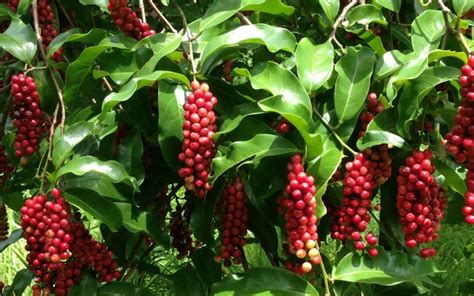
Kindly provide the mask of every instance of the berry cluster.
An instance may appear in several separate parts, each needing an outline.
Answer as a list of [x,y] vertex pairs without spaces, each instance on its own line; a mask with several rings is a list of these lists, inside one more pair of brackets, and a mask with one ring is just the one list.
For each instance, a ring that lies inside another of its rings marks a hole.
[[188,95],[187,101],[184,105],[184,118],[183,133],[184,139],[181,147],[182,151],[179,155],[179,159],[186,165],[179,170],[179,175],[184,179],[186,189],[194,191],[199,198],[204,198],[206,194],[212,187],[208,180],[211,168],[211,163],[215,153],[215,143],[213,140],[213,136],[217,129],[217,116],[213,110],[217,103],[217,98],[209,91],[209,87],[207,83],[201,84],[194,80],[191,85],[194,92]]
[[451,129],[451,130],[445,137],[447,151],[455,157],[456,162],[461,163],[470,162],[474,162],[474,101],[469,101],[468,99],[464,98],[458,108],[458,112],[455,118],[455,125]]
[[[402,230],[405,234],[405,243],[408,248],[414,248],[421,244],[428,243],[439,238],[437,233],[441,227],[440,223],[445,214],[444,211],[446,204],[446,195],[432,174],[435,172],[435,167],[431,164],[432,153],[429,149],[425,151],[414,151],[411,156],[404,161],[406,165],[399,168],[399,176],[397,177],[398,189],[396,200],[396,204],[402,227]],[[420,251],[420,255],[425,258],[435,256],[436,252],[434,248],[425,248]]]
[[9,231],[8,219],[7,214],[7,210],[6,206],[2,203],[0,203],[0,241],[7,239]]
[[39,146],[44,130],[45,132],[43,113],[40,104],[40,100],[36,85],[32,77],[21,74],[12,76],[11,81],[11,93],[13,97],[13,102],[12,119],[13,124],[16,128],[16,134],[14,146],[16,156],[21,157],[25,155],[29,155],[39,150]]
[[11,173],[13,172],[14,168],[10,166],[8,162],[8,158],[5,152],[5,146],[1,144],[0,145],[0,188],[3,187],[5,183],[8,179]]
[[333,222],[331,226],[331,237],[343,241],[353,241],[355,249],[362,251],[369,246],[368,251],[369,255],[374,256],[378,256],[378,250],[374,247],[377,243],[377,237],[371,232],[366,233],[365,238],[366,243],[363,242],[363,234],[366,230],[371,218],[369,211],[372,209],[372,192],[376,186],[374,178],[375,170],[372,162],[366,158],[365,154],[359,153],[352,162],[346,162],[345,167],[346,171],[344,175],[343,183],[344,187],[343,191],[344,195],[340,206],[332,212],[333,218]]
[[2,3],[4,4],[14,12],[16,12],[19,4],[20,0],[0,0],[0,3]]
[[462,213],[466,216],[465,219],[466,223],[470,224],[474,224],[474,162],[470,162],[467,166],[468,170],[466,177],[467,192],[465,194],[465,205],[462,209]]
[[242,253],[241,249],[247,242],[246,237],[248,226],[248,211],[246,201],[246,196],[241,179],[238,177],[233,184],[227,184],[220,201],[218,208],[221,221],[221,237],[220,256],[217,257],[217,261],[225,260],[223,265],[227,267],[231,265],[231,259],[233,259],[234,264],[240,264],[242,261]]
[[177,249],[178,253],[177,259],[182,259],[186,257],[190,254],[194,252],[196,248],[193,244],[192,233],[190,226],[190,221],[192,210],[191,203],[187,202],[183,207],[177,204],[175,211],[171,214],[170,233],[172,239],[172,243],[173,247]]
[[43,289],[43,294],[48,291],[60,296],[66,295],[71,287],[80,281],[81,269],[87,266],[98,272],[100,282],[108,282],[121,277],[117,269],[117,264],[112,258],[112,253],[108,251],[105,245],[97,242],[91,237],[81,222],[76,222],[71,218],[69,206],[59,189],[53,189],[50,198],[46,195],[38,195],[26,200],[21,210],[22,215],[21,223],[26,241],[26,249],[29,253],[27,257],[28,266],[35,276],[37,284],[33,288],[34,295],[40,295]]
[[150,27],[148,23],[144,22],[138,17],[136,13],[132,8],[128,7],[128,0],[109,0],[108,7],[115,24],[127,35],[139,40],[144,38],[155,34],[155,30],[150,30]]
[[291,161],[288,165],[288,173],[287,177],[289,182],[285,189],[283,196],[279,201],[280,210],[284,211],[285,225],[289,252],[298,258],[305,261],[301,264],[292,264],[292,270],[298,273],[305,274],[312,270],[312,264],[318,265],[321,260],[319,251],[316,247],[316,243],[318,239],[317,226],[317,217],[315,216],[316,202],[314,195],[316,194],[316,188],[314,184],[314,178],[306,174],[303,164],[303,160],[301,154],[297,154],[292,157]]
[[275,131],[278,133],[282,135],[288,134],[290,130],[291,125],[287,119],[283,118],[277,122],[275,127]]
[[[57,22],[55,14],[50,4],[49,5],[49,0],[38,0],[38,17],[39,25],[41,30],[42,44],[46,49],[53,39],[59,34],[57,30]],[[50,58],[58,62],[62,60],[62,53],[63,49],[61,48],[52,55]]]

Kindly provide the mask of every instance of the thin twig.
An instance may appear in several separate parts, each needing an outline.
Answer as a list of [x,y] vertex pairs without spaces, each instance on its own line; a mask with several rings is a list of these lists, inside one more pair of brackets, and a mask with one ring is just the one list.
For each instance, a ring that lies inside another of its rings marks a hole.
[[239,12],[237,14],[238,17],[241,21],[243,23],[246,25],[252,25],[252,23],[243,13]]
[[[463,34],[461,33],[459,25],[460,23],[461,18],[457,17],[456,16],[444,3],[442,0],[437,0],[437,2],[441,9],[445,23],[446,27],[446,30],[448,30],[455,35],[457,39],[461,44],[463,48],[464,51],[469,55],[471,51],[470,50],[469,45],[467,44]],[[456,26],[455,30],[451,25],[449,18],[450,16],[453,20],[457,18]],[[447,39],[446,32],[444,38]],[[443,43],[447,42],[443,38]]]
[[144,23],[146,23],[147,22],[146,17],[145,9],[144,5],[144,1],[143,0],[139,0],[139,7],[141,15],[142,21]]
[[51,159],[52,151],[53,139],[56,123],[57,125],[57,118],[59,107],[60,104],[57,104],[55,110],[53,114],[53,120],[50,126],[50,130],[48,147],[47,156],[43,169],[43,170],[40,176],[41,183],[40,187],[40,191],[43,192],[44,186],[44,182],[46,175],[48,166]]
[[188,23],[185,15],[179,4],[175,3],[175,7],[177,8],[178,12],[182,19],[183,25],[183,30],[188,40],[189,47],[188,58],[189,59],[191,64],[192,70],[193,79],[195,79],[196,73],[197,73],[195,61],[194,60],[192,40],[193,37],[188,27]]
[[328,39],[328,41],[334,41],[339,47],[343,48],[342,46],[336,38],[336,33],[339,26],[344,20],[346,16],[350,9],[358,4],[358,0],[353,0],[346,6],[345,6],[341,13],[337,18],[336,21],[335,21]]
[[313,107],[313,111],[323,124],[333,135],[344,148],[354,155],[355,155],[358,153],[355,151],[344,142],[339,136],[335,130],[322,116],[317,110],[316,107]]
[[108,90],[108,91],[113,92],[113,89],[111,85],[107,79],[106,77],[102,77],[102,79],[105,85]]
[[[48,61],[46,53],[42,43],[41,30],[39,23],[38,11],[37,0],[32,0],[32,10],[33,14],[34,26],[36,32],[36,36],[41,55],[46,65],[48,65]],[[66,115],[64,102],[61,88],[60,88],[53,71],[50,67],[49,72],[55,88],[57,93],[61,109],[61,119],[60,123],[61,127],[61,131],[64,132],[64,128],[65,120]]]
[[72,28],[75,27],[74,21],[71,18],[66,10],[61,3],[58,2],[60,1],[56,1],[56,5],[59,7],[66,18],[66,19]]
[[155,4],[153,0],[149,0],[149,3],[152,7],[155,12],[158,16],[165,24],[173,33],[178,34],[178,32],[166,18],[161,12],[157,6]]
[[[325,268],[325,266],[322,257],[321,257],[321,261],[320,265],[322,270],[324,284],[325,286],[325,294],[326,296],[330,296],[331,295],[329,283],[330,278],[329,277]],[[316,242],[316,247],[320,252],[320,247],[317,241]],[[320,257],[321,255],[322,256],[321,252],[320,253]]]
[[46,66],[42,66],[44,67],[32,67],[26,70],[24,73],[26,76],[29,72],[33,71],[40,70],[46,70],[49,68]]

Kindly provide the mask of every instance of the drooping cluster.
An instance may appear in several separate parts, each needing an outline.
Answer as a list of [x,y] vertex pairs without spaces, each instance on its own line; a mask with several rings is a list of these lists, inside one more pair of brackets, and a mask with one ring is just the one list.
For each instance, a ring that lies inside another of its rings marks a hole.
[[0,203],[0,241],[4,240],[8,238],[9,230],[8,218],[7,213],[7,209],[5,205],[6,204]]
[[302,274],[306,274],[312,270],[312,265],[316,265],[320,263],[321,259],[319,251],[316,247],[316,243],[318,239],[317,226],[317,219],[315,212],[317,204],[315,199],[316,189],[314,182],[314,178],[306,173],[304,168],[302,156],[297,154],[292,157],[291,161],[288,165],[288,173],[287,177],[289,182],[285,189],[282,197],[279,201],[280,210],[284,212],[285,224],[285,228],[289,253],[296,255],[300,262],[287,264],[287,268],[291,267],[292,271]]
[[465,183],[466,181],[467,190],[465,194],[465,205],[462,209],[462,213],[465,215],[465,219],[466,223],[470,224],[474,224],[474,162],[470,162],[467,166],[468,170],[466,174],[466,178]]
[[180,177],[184,178],[186,189],[193,191],[200,198],[204,198],[206,194],[212,187],[208,180],[211,168],[211,163],[216,151],[213,135],[217,130],[217,117],[214,111],[218,99],[209,91],[209,87],[207,83],[201,84],[194,80],[192,84],[193,93],[188,95],[187,101],[184,105],[184,117],[183,134],[184,138],[181,149],[182,151],[179,155],[179,159],[186,165],[179,170]]
[[[38,0],[38,18],[39,26],[41,30],[42,44],[44,48],[47,48],[53,39],[59,34],[57,28],[58,26],[56,16],[54,11],[48,0]],[[50,58],[58,62],[62,60],[62,53],[63,49],[61,48],[52,55]]]
[[[397,179],[398,189],[396,200],[396,204],[402,229],[405,234],[405,245],[409,248],[416,248],[418,245],[427,244],[438,238],[438,232],[441,227],[441,221],[445,215],[444,211],[446,204],[446,194],[434,177],[435,167],[431,164],[432,153],[429,149],[424,151],[414,151],[411,156],[405,160],[405,166],[400,167]],[[420,250],[420,255],[425,258],[436,256],[436,249],[427,247]]]
[[115,24],[127,35],[139,40],[152,35],[156,33],[154,30],[150,30],[150,27],[148,23],[144,22],[139,18],[134,10],[128,6],[128,0],[110,0],[108,4],[108,9],[110,12]]
[[220,254],[217,258],[217,262],[223,260],[224,266],[229,267],[231,263],[238,264],[242,263],[242,248],[247,242],[246,238],[248,225],[248,211],[247,207],[246,196],[241,178],[237,177],[234,184],[227,184],[222,195],[220,202],[217,208],[221,221],[221,237]]
[[377,237],[372,233],[368,231],[365,235],[365,243],[363,233],[367,231],[367,226],[371,219],[370,212],[372,208],[372,191],[376,188],[376,183],[374,177],[375,171],[372,163],[363,153],[358,153],[352,162],[348,162],[344,165],[346,170],[344,175],[343,182],[344,187],[341,205],[332,211],[333,219],[331,227],[331,237],[343,241],[353,241],[355,249],[361,251],[367,248],[370,256],[378,256],[378,250],[374,247],[377,243]]
[[9,162],[8,157],[5,152],[5,146],[1,144],[0,145],[0,188],[4,186],[5,183],[8,179],[10,175],[14,170],[14,168],[13,167],[9,165]]
[[[392,171],[391,165],[392,161],[388,152],[388,145],[384,144],[365,149],[363,152],[365,157],[371,161],[374,171],[374,176],[376,181],[379,186],[386,182],[391,175]],[[366,110],[362,112],[359,118],[360,129],[358,133],[358,137],[361,138],[365,135],[368,125],[374,118],[378,114],[384,110],[384,105],[378,101],[376,93],[369,93],[367,99],[366,106]]]
[[38,151],[41,139],[45,130],[45,124],[42,110],[40,104],[40,98],[34,81],[32,77],[22,74],[12,76],[11,81],[11,94],[13,97],[13,108],[11,115],[13,124],[16,128],[16,133],[14,145],[15,151],[15,156],[20,157],[32,154]]
[[175,211],[171,213],[170,233],[172,240],[172,245],[178,252],[177,258],[182,259],[188,256],[195,251],[196,248],[193,244],[192,232],[190,226],[190,220],[192,212],[192,203],[188,202],[183,206],[177,205]]
[[80,221],[76,221],[71,217],[69,205],[62,195],[59,189],[53,189],[50,196],[46,195],[38,195],[26,200],[21,210],[22,215],[21,222],[26,242],[28,268],[34,273],[36,284],[33,288],[34,295],[40,295],[42,290],[52,292],[59,296],[67,295],[70,288],[80,281],[81,271],[84,267],[88,267],[97,272],[100,282],[109,282],[120,277],[120,273],[117,270],[117,264],[113,259],[105,244],[99,243],[93,239]]

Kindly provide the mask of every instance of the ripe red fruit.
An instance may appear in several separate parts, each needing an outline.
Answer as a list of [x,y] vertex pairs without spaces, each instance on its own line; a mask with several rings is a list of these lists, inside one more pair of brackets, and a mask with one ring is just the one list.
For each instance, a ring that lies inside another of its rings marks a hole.
[[[447,202],[445,193],[432,175],[435,171],[435,167],[431,163],[432,154],[430,150],[422,151],[414,151],[411,156],[405,160],[406,166],[400,167],[397,179],[398,189],[396,200],[396,204],[402,229],[405,234],[405,243],[408,248],[414,248],[419,245],[430,242],[438,238],[437,232],[440,230],[441,222],[445,215],[444,210]],[[434,252],[423,249],[419,254],[425,258],[434,256]]]
[[[45,50],[51,42],[59,33],[57,28],[58,26],[56,18],[55,13],[50,4],[49,5],[49,0],[38,0],[38,16],[39,26],[41,30],[42,44]],[[62,61],[62,53],[63,49],[62,48],[52,54],[51,58],[57,62]]]
[[288,134],[292,125],[289,122],[289,121],[284,118],[280,120],[276,123],[276,124],[275,128],[274,128],[276,132],[282,135]]
[[291,264],[291,270],[304,274],[311,271],[311,264],[318,264],[320,261],[320,253],[315,247],[318,239],[317,228],[317,219],[315,215],[315,211],[317,206],[314,196],[316,193],[316,188],[314,184],[314,178],[306,174],[304,169],[302,156],[297,154],[292,157],[291,161],[288,165],[288,183],[282,196],[279,200],[279,210],[284,213],[285,222],[285,228],[287,236],[288,253],[295,254],[299,259],[308,260],[301,265],[297,264],[295,265]]
[[128,7],[128,1],[118,0],[109,0],[108,9],[111,13],[112,18],[117,26],[127,35],[139,40],[152,35],[156,33],[154,30],[150,30],[149,24],[144,22],[138,17],[136,13],[132,8]]
[[182,206],[177,205],[175,211],[171,215],[170,232],[172,239],[172,245],[177,249],[178,253],[177,259],[182,259],[188,256],[196,250],[195,246],[193,246],[192,232],[190,226],[190,220],[193,208],[191,199]]
[[201,84],[194,80],[191,85],[193,92],[187,96],[187,101],[184,105],[184,119],[183,132],[184,138],[181,149],[181,152],[178,157],[186,166],[179,170],[179,175],[184,179],[186,189],[192,191],[200,198],[204,198],[206,194],[212,187],[208,181],[211,170],[211,163],[216,151],[213,135],[217,130],[217,116],[213,109],[217,103],[217,99],[209,90],[209,86],[205,83]]

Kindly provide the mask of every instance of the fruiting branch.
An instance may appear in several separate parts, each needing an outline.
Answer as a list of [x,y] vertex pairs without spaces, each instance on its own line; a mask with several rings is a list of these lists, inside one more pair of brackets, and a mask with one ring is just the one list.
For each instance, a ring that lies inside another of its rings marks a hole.
[[139,7],[141,15],[142,22],[145,23],[147,22],[146,17],[145,9],[144,5],[144,1],[143,0],[139,0]]
[[173,26],[161,12],[154,2],[153,0],[149,0],[149,3],[152,7],[155,12],[158,16],[165,24],[173,33],[178,34],[178,32]]
[[[325,296],[330,296],[331,294],[329,283],[330,279],[332,283],[332,281],[329,276],[325,268],[324,261],[321,257],[321,261],[320,265],[322,272],[325,289]],[[318,250],[322,250],[320,248],[320,246],[316,240],[316,246]]]
[[350,9],[358,4],[359,0],[352,0],[348,5],[344,7],[341,13],[337,18],[334,23],[330,34],[328,40],[328,41],[332,41],[336,43],[340,48],[344,50],[344,48],[341,43],[337,40],[336,35],[337,30],[339,26],[344,20],[346,16]]

